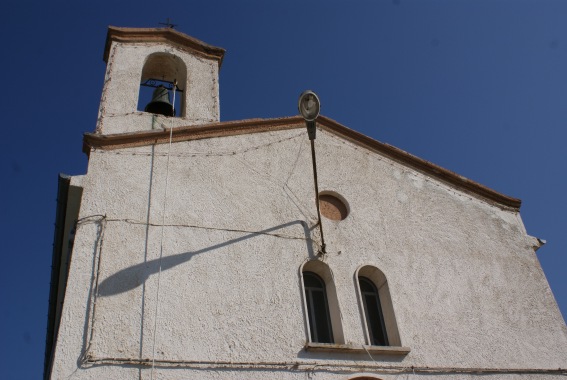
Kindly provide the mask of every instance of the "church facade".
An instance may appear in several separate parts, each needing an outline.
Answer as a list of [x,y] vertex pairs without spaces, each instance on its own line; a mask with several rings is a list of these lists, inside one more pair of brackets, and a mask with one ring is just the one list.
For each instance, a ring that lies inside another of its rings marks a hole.
[[[567,376],[567,329],[535,254],[543,242],[527,234],[519,214],[520,202],[396,148],[372,139],[321,115],[317,120],[317,169],[321,220],[317,214],[309,141],[302,117],[220,122],[218,73],[225,52],[174,30],[109,27],[105,53],[107,68],[96,130],[84,136],[84,150],[89,159],[86,175],[60,178],[47,341],[45,379],[248,379],[253,378],[312,379],[461,379],[483,375],[488,379],[549,379]],[[148,106],[141,103],[146,86],[154,96]]]

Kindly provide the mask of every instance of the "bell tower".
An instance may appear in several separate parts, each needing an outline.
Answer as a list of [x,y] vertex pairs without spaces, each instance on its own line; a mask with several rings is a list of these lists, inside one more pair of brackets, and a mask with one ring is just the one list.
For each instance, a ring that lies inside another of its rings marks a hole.
[[156,129],[205,124],[219,121],[220,113],[218,76],[224,53],[224,49],[208,45],[201,41],[169,28],[126,28],[109,26],[104,55],[106,66],[105,81],[103,89],[96,129],[97,134],[116,134]]

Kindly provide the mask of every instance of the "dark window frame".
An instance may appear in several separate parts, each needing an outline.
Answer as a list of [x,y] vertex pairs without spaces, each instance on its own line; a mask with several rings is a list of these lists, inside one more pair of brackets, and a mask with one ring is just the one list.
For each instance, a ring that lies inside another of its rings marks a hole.
[[305,271],[303,274],[303,283],[306,300],[307,311],[311,342],[318,343],[334,343],[334,340],[325,281],[320,276],[313,272]]
[[358,276],[360,293],[364,309],[366,324],[371,345],[380,346],[389,346],[389,343],[384,318],[378,290],[373,281],[366,277],[362,276]]

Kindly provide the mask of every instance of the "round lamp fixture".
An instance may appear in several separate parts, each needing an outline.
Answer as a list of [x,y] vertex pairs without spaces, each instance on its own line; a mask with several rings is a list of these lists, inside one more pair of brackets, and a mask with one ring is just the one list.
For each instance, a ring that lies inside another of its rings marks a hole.
[[302,93],[299,98],[298,109],[303,118],[307,121],[313,121],[319,116],[320,110],[320,102],[318,97],[313,91],[307,90]]

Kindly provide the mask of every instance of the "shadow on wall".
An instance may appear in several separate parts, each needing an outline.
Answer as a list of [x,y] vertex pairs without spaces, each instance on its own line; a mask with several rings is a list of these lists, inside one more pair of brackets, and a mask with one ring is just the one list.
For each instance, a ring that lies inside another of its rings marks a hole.
[[[126,292],[141,286],[151,275],[156,274],[160,271],[160,259],[155,259],[126,268],[110,276],[100,283],[98,287],[97,296],[106,297]],[[192,252],[186,252],[174,255],[166,256],[161,259],[161,272],[165,271],[190,260],[195,255],[207,252],[246,240],[261,235],[269,234],[271,232],[297,224],[301,225],[303,228],[308,251],[310,257],[315,257],[311,243],[310,230],[304,221],[297,220],[263,230],[250,233],[247,235],[237,238]]]

